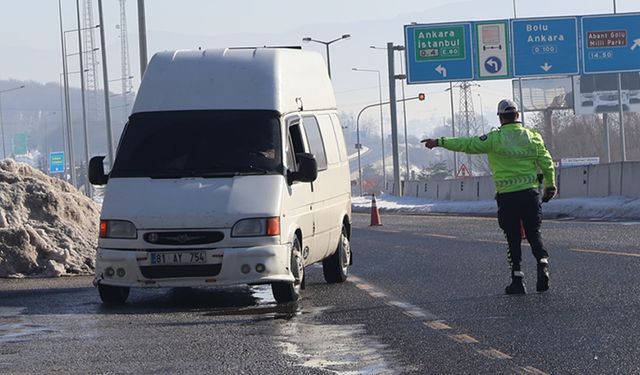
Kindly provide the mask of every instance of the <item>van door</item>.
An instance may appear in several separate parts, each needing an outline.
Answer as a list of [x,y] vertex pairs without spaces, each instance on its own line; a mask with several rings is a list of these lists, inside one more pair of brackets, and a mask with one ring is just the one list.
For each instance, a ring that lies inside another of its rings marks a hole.
[[[302,120],[310,152],[314,154],[318,167],[318,176],[314,184],[314,212],[315,233],[314,244],[320,258],[323,259],[332,253],[336,248],[331,245],[336,244],[339,237],[339,228],[336,228],[340,220],[337,216],[333,198],[336,190],[340,187],[340,180],[335,178],[333,166],[338,159],[337,146],[334,139],[329,138],[319,122],[321,116],[303,115]],[[331,125],[330,119],[327,115],[325,120]]]
[[[288,228],[295,223],[302,231],[302,239],[303,257],[306,264],[311,264],[319,260],[314,249],[314,238],[316,229],[314,219],[314,207],[313,203],[314,199],[314,183],[301,182],[297,181],[289,185],[284,197],[283,204],[283,228]],[[292,172],[297,171],[296,153],[310,152],[305,141],[306,138],[299,115],[293,115],[285,118],[284,143],[284,157],[285,167]]]

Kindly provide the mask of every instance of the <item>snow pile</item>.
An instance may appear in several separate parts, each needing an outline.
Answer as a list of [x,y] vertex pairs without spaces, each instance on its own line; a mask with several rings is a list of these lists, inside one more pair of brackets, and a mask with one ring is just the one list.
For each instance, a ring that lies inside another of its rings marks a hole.
[[18,163],[10,159],[0,160],[0,277],[47,276],[58,276],[68,274],[81,274],[92,273],[94,269],[95,250],[97,245],[99,216],[99,206],[68,183],[48,176],[24,163]]
[[[555,217],[580,218],[612,219],[635,220],[640,219],[640,198],[614,197],[606,197],[602,198],[576,198],[554,199],[548,203],[543,204],[543,214]],[[497,212],[497,206],[495,200],[468,201],[442,201],[411,197],[398,197],[386,194],[376,197],[377,207],[382,211],[412,213],[448,213],[486,215],[495,216]],[[371,196],[353,197],[352,203],[354,211],[369,212],[371,205]]]

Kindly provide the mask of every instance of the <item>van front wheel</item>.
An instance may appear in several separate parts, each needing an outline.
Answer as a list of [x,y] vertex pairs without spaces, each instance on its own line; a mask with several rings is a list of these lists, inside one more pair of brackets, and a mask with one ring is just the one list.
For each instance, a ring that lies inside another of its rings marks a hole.
[[341,283],[347,280],[348,274],[348,268],[351,261],[351,253],[350,242],[348,236],[348,231],[345,225],[343,225],[338,245],[334,254],[323,260],[323,272],[326,283]]
[[121,305],[125,303],[129,295],[130,289],[129,287],[123,287],[100,284],[99,283],[98,288],[99,294],[102,301],[105,305]]
[[299,299],[304,279],[304,264],[303,262],[301,245],[299,240],[296,236],[292,244],[291,261],[290,267],[294,278],[294,283],[282,282],[273,283],[271,284],[273,296],[278,303],[286,303],[296,301]]

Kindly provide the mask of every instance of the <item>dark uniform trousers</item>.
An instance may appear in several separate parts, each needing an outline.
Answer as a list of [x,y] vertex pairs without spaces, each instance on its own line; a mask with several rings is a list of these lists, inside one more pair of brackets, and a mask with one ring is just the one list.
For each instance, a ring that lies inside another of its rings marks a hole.
[[496,199],[498,207],[498,220],[500,228],[504,231],[508,244],[508,258],[512,272],[521,270],[520,266],[522,257],[521,252],[521,242],[520,221],[522,221],[527,239],[531,247],[534,256],[538,262],[543,258],[547,258],[548,254],[542,242],[540,229],[542,220],[541,204],[539,198],[539,192],[534,189],[528,189],[520,191],[496,194]]

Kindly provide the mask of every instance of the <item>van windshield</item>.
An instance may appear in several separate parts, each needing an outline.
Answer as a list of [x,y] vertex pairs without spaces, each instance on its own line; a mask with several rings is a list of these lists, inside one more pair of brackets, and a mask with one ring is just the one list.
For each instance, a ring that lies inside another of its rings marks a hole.
[[279,115],[276,111],[256,110],[206,110],[204,111],[171,111],[138,113],[131,116],[121,139],[116,159],[110,177],[116,178],[121,177],[180,178],[187,177],[224,177],[248,174],[283,174]]

